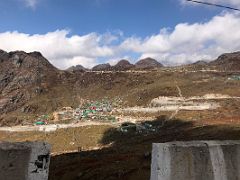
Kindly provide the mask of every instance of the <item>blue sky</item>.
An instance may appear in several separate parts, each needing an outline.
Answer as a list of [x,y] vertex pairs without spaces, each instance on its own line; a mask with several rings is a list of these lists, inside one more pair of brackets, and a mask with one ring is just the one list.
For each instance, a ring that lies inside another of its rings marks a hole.
[[[144,57],[150,56],[167,65],[183,64],[201,59],[211,59],[223,52],[239,50],[239,46],[233,45],[229,48],[230,40],[226,40],[226,36],[233,30],[239,30],[240,26],[235,26],[238,21],[240,25],[239,13],[231,11],[227,11],[220,8],[208,7],[184,2],[184,0],[6,0],[0,0],[0,14],[1,18],[0,33],[0,48],[7,51],[19,49],[27,51],[41,51],[53,64],[62,69],[66,68],[72,65],[81,64],[90,67],[98,63],[102,63],[109,62],[113,64],[122,58],[126,58],[133,62]],[[206,2],[211,2],[229,5],[236,7],[240,6],[239,0],[231,0],[226,4],[226,1],[220,0],[206,0]],[[239,41],[240,35],[234,36],[234,41]],[[218,39],[219,35],[225,37],[225,39]],[[203,36],[200,40],[198,32]],[[214,26],[221,29],[214,30]]]
[[81,34],[85,34],[92,32],[104,33],[108,31],[122,30],[127,37],[133,35],[144,37],[150,34],[158,33],[161,28],[166,27],[172,28],[177,24],[181,22],[187,22],[191,23],[195,22],[204,21],[219,13],[223,9],[215,8],[210,9],[199,6],[191,7],[184,7],[180,5],[178,0],[41,0],[33,7],[27,7],[22,0],[1,0],[0,3],[1,12],[0,13],[1,17],[7,17],[2,19],[1,27],[1,31],[12,31],[17,30],[21,32],[32,34],[40,33],[44,33],[58,29],[71,29],[72,33]]

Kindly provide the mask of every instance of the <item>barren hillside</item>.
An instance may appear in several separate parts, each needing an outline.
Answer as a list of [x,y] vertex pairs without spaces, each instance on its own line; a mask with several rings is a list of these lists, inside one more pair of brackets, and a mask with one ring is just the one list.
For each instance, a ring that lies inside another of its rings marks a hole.
[[[133,71],[128,72],[124,71],[96,72],[80,70],[68,71],[63,71],[59,70],[52,65],[39,52],[27,53],[21,51],[11,52],[0,51],[0,97],[0,124],[4,125],[19,124],[29,121],[30,122],[35,119],[38,115],[51,113],[57,109],[66,106],[77,107],[81,99],[85,99],[96,100],[104,98],[113,98],[117,97],[121,98],[126,106],[141,106],[148,105],[152,99],[161,96],[178,96],[178,91],[176,87],[179,86],[185,96],[203,95],[209,93],[219,93],[233,95],[237,96],[240,92],[238,82],[227,81],[238,72],[230,72],[238,70],[238,53],[223,55],[209,65],[205,65],[200,64],[201,68],[206,67],[216,71],[201,71],[193,72],[193,66],[186,66],[183,71],[175,68],[163,68],[155,70]],[[116,67],[121,68],[118,70],[123,70],[122,68],[133,66],[126,61],[121,61]],[[224,67],[229,67],[227,72],[218,72],[218,66],[220,71]],[[224,65],[224,63],[230,64],[228,66]],[[149,61],[154,62],[148,59],[143,61]]]

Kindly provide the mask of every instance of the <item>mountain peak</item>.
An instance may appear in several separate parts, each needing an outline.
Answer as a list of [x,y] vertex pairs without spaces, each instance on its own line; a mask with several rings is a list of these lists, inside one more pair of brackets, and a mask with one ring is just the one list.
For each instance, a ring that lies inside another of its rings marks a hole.
[[233,71],[236,70],[240,70],[240,51],[236,52],[230,53],[226,53],[221,55],[215,60],[209,63],[209,64],[217,67],[221,69]]
[[134,67],[135,66],[128,61],[128,60],[123,59],[121,60],[114,66],[113,67],[114,70],[121,71],[128,70]]
[[111,65],[108,63],[104,64],[101,64],[97,65],[92,68],[93,71],[107,71],[111,70]]
[[88,69],[86,68],[81,65],[75,65],[77,66],[72,66],[67,69],[67,71],[85,71]]
[[152,58],[148,57],[140,60],[135,64],[137,69],[150,69],[163,67],[163,65],[156,60]]

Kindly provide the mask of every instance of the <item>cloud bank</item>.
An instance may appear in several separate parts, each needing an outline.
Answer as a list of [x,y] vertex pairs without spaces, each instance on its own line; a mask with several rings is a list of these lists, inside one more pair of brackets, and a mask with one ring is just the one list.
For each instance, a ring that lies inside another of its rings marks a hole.
[[122,33],[117,34],[111,33],[100,34],[94,33],[87,34],[82,36],[78,35],[73,35],[67,30],[58,30],[44,34],[37,34],[31,35],[15,31],[13,32],[4,32],[0,33],[0,48],[7,51],[22,50],[29,52],[32,51],[40,51],[53,64],[60,69],[64,69],[74,65],[80,64],[86,67],[90,68],[98,63],[110,62],[112,64],[116,63],[116,59],[122,57],[132,59],[133,54],[140,54],[139,58],[150,57],[156,58],[160,62],[166,65],[178,65],[193,62],[199,60],[212,60],[222,53],[236,51],[240,50],[240,14],[224,13],[225,14],[218,15],[206,22],[190,24],[186,23],[181,23],[177,25],[172,29],[165,28],[160,30],[160,32],[144,38],[138,37],[123,37]]
[[91,67],[97,63],[97,58],[105,57],[106,58],[114,55],[114,51],[111,46],[107,46],[113,39],[113,35],[109,35],[105,34],[103,35],[99,35],[95,33],[91,33],[83,36],[75,35],[69,36],[70,31],[66,30],[58,30],[56,31],[47,33],[47,34],[40,35],[38,34],[32,35],[16,32],[8,32],[0,33],[0,42],[1,40],[0,48],[7,51],[19,50],[23,50],[27,52],[35,51],[39,51],[43,54],[56,66],[62,69],[66,68],[73,65],[81,64],[87,67]]
[[216,16],[209,21],[204,23],[196,23],[192,24],[184,23],[178,24],[172,32],[166,29],[162,29],[159,34],[153,35],[144,39],[136,38],[129,38],[121,44],[122,48],[136,52],[142,53],[142,57],[150,56],[155,58],[159,60],[164,64],[173,65],[182,64],[198,60],[205,59],[214,59],[218,55],[225,52],[234,51],[240,50],[240,44],[238,43],[240,39],[240,16],[236,14],[231,14],[227,13],[222,15]]

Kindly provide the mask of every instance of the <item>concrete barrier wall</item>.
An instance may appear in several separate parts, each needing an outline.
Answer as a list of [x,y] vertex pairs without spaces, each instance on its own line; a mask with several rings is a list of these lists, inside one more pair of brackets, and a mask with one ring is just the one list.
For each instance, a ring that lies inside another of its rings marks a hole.
[[193,141],[189,142],[174,142],[153,144],[152,154],[151,175],[151,180],[240,180],[240,141]]
[[48,176],[50,161],[50,145],[42,142],[25,142],[23,143],[0,143],[0,179],[7,180],[47,180]]

